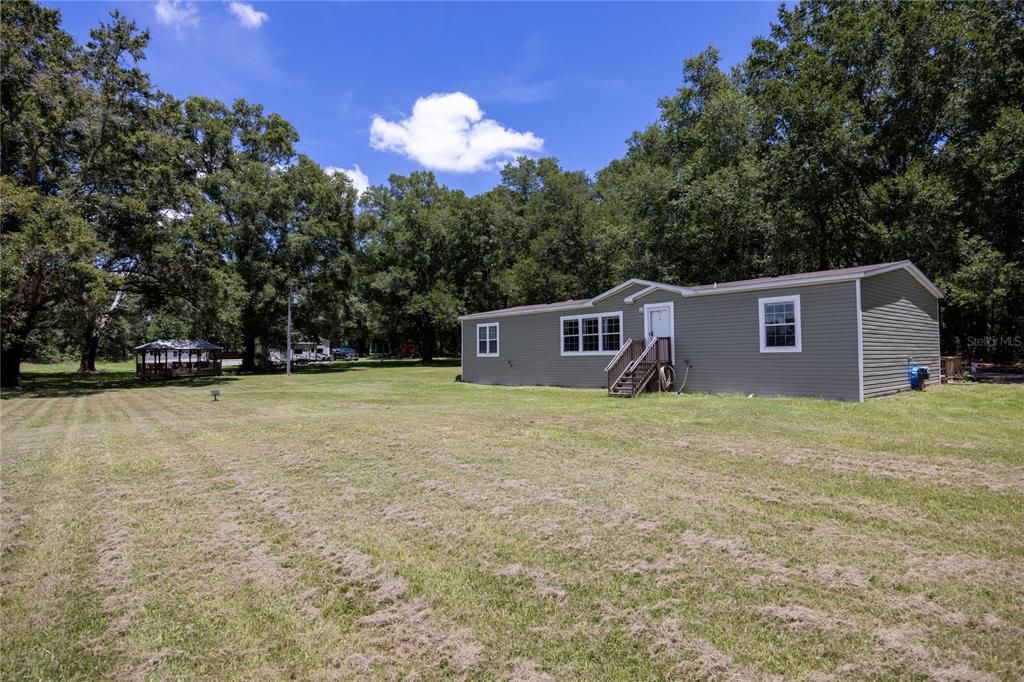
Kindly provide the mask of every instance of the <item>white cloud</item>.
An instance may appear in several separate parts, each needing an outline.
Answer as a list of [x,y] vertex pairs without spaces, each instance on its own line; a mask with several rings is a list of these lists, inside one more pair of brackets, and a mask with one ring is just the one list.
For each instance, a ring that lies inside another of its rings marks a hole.
[[154,7],[157,19],[160,23],[171,26],[196,26],[199,22],[199,10],[193,2],[185,0],[158,0]]
[[361,195],[369,186],[369,178],[360,168],[357,163],[352,169],[347,169],[333,166],[329,166],[324,169],[325,173],[332,176],[338,173],[344,174],[352,184],[356,191],[357,195]]
[[256,10],[253,6],[247,3],[233,1],[229,3],[229,10],[238,20],[241,26],[248,29],[257,29],[261,27],[263,23],[269,19],[269,15],[264,12]]
[[460,172],[474,172],[491,169],[500,162],[522,154],[541,150],[544,141],[530,132],[520,132],[503,127],[496,120],[484,118],[484,113],[475,99],[461,92],[433,94],[416,100],[410,117],[393,122],[376,115],[371,123],[370,144],[374,149],[398,152],[431,169]]

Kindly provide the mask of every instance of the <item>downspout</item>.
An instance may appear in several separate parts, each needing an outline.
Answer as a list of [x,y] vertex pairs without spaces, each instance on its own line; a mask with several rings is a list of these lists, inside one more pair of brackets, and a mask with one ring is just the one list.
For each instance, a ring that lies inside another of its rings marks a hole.
[[857,341],[858,379],[858,402],[864,403],[864,358],[863,335],[862,303],[861,292],[861,280],[859,277],[855,282],[856,315]]
[[936,330],[939,367],[939,382],[941,383],[943,371],[943,367],[941,341],[940,300],[939,297],[935,299],[936,313]]

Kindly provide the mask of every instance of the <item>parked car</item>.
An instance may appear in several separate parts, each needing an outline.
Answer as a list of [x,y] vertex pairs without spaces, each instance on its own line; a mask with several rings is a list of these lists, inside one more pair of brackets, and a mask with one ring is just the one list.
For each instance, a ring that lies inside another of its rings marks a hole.
[[357,351],[350,347],[343,347],[339,348],[335,348],[331,350],[331,354],[334,359],[347,360],[358,360],[359,356]]

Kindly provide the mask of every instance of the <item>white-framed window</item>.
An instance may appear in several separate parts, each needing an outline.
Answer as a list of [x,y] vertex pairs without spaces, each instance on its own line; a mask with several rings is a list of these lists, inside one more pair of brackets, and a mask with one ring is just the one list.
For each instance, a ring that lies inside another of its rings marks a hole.
[[759,315],[760,353],[778,352],[801,352],[802,345],[801,334],[801,312],[799,295],[758,298]]
[[497,357],[499,354],[499,323],[483,323],[477,325],[477,357]]
[[561,345],[561,355],[600,355],[617,353],[622,344],[622,312],[560,317]]

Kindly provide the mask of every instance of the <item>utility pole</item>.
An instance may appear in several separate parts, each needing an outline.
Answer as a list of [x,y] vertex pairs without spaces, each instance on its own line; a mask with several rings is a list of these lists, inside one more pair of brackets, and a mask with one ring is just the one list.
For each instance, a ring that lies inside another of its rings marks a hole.
[[293,295],[292,284],[289,280],[288,289],[287,316],[287,330],[286,353],[286,375],[291,376],[292,358],[292,333],[291,329],[292,323],[292,303]]

